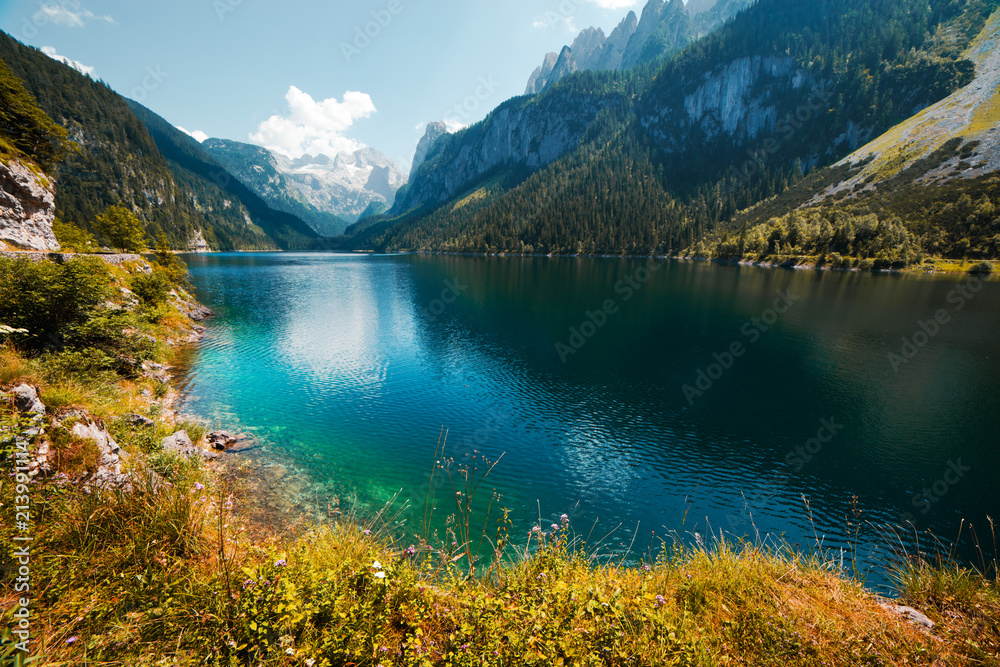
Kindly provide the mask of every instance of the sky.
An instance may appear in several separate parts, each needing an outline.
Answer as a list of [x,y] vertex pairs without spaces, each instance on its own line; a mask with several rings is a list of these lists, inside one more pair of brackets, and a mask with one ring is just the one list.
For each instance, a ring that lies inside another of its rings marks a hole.
[[640,12],[643,0],[434,0],[175,0],[156,2],[129,0],[0,0],[0,29],[108,84],[117,92],[138,101],[199,139],[209,136],[260,144],[289,156],[350,151],[366,145],[378,149],[407,170],[427,122],[443,120],[454,126],[475,123],[504,100],[522,94],[529,76],[548,51],[557,51],[585,27],[596,26],[609,33],[631,8]]

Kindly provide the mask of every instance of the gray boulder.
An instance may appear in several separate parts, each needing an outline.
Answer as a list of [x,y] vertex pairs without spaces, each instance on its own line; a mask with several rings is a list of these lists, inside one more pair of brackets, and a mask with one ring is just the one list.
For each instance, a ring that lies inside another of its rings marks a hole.
[[27,413],[41,415],[45,415],[46,409],[44,405],[40,400],[35,388],[26,384],[22,384],[14,389],[13,393],[14,405],[17,410],[23,413]]
[[201,448],[195,445],[186,431],[181,430],[163,439],[161,445],[165,451],[189,458],[195,458],[199,457],[208,460],[213,460],[218,458],[218,454]]

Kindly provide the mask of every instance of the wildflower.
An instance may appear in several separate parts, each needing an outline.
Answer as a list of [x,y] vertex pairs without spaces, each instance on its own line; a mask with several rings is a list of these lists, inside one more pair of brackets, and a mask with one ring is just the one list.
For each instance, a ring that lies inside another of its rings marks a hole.
[[557,524],[553,523],[550,527],[554,530],[552,531],[558,531],[560,528],[561,527]]
[[364,535],[369,536],[371,535],[371,530],[369,529],[365,529],[363,532]]
[[378,560],[374,561],[372,567],[376,569],[382,569],[382,566]]
[[379,652],[384,653],[388,652],[389,649],[385,646],[381,646],[379,649]]
[[532,528],[532,532],[536,533],[540,533],[541,532],[541,528],[539,526],[535,526]]
[[537,579],[542,580],[543,580],[547,579],[547,575],[543,572],[538,575]]
[[250,579],[246,579],[243,583],[243,587],[244,589],[251,588],[255,585],[254,581]]
[[648,565],[644,565],[643,569],[647,572],[651,571],[651,566],[647,564]]
[[665,598],[661,595],[657,595],[655,598],[657,607],[663,606],[665,603]]
[[79,640],[78,636],[73,636],[69,638],[67,638],[65,643],[69,645],[69,644],[73,644]]
[[383,579],[386,577],[386,573],[382,571],[379,571],[374,574],[375,578],[379,579]]
[[290,647],[285,650],[286,655],[293,656],[295,655],[295,650]]
[[274,564],[275,567],[279,568],[283,568],[287,566],[287,563],[285,559],[278,559]]
[[194,490],[197,491],[201,491],[205,489],[205,487],[203,484],[196,482],[194,485]]
[[411,545],[404,552],[404,556],[409,557],[415,555],[416,551],[415,547]]
[[564,522],[568,522],[569,518],[567,514],[562,514],[560,518],[561,521]]
[[461,651],[466,652],[468,651],[469,647],[469,645],[468,644],[464,644],[459,647]]
[[315,659],[311,658],[307,658],[304,662],[306,666],[307,667],[314,667],[315,663]]

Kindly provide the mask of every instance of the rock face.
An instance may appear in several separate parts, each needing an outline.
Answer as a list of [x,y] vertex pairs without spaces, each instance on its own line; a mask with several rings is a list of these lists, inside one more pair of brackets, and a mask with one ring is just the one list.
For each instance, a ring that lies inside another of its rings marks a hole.
[[683,0],[649,0],[642,11],[641,18],[631,11],[607,38],[599,28],[590,27],[582,31],[571,46],[566,47],[559,53],[550,53],[546,55],[542,65],[533,72],[528,82],[525,94],[537,94],[574,71],[626,70],[677,51],[701,36],[708,33],[751,4],[755,0],[691,0],[686,7]]
[[418,143],[411,168],[410,175],[411,181],[421,165],[425,160],[431,147],[435,141],[449,132],[446,124],[442,122],[432,122],[428,124],[424,135]]
[[615,93],[605,96],[574,94],[543,99],[536,104],[528,104],[526,98],[516,98],[501,105],[482,123],[458,133],[439,138],[431,147],[426,159],[435,158],[434,169],[420,170],[420,175],[397,193],[396,203],[389,214],[395,215],[417,208],[442,202],[460,192],[471,182],[482,177],[496,167],[520,164],[536,170],[552,162],[578,143],[601,110],[619,100]]
[[54,192],[51,182],[31,170],[27,165],[16,159],[11,159],[5,163],[0,160],[0,240],[24,249],[47,251],[59,250],[59,244],[54,235],[52,226],[55,215]]

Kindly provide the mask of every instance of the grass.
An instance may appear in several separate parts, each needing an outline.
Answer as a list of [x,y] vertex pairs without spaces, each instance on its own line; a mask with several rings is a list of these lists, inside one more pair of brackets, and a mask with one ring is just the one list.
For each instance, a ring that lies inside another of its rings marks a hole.
[[[584,542],[568,518],[518,539],[508,534],[509,518],[501,508],[480,528],[471,523],[471,497],[492,464],[468,471],[445,540],[400,536],[392,505],[370,518],[347,513],[291,536],[254,523],[246,468],[221,471],[161,451],[160,439],[184,426],[195,441],[204,436],[204,425],[171,422],[165,403],[141,392],[154,389],[150,381],[109,376],[79,377],[51,368],[50,357],[27,358],[9,343],[0,347],[0,388],[30,381],[49,408],[41,438],[51,440],[56,471],[30,486],[34,536],[31,559],[36,664],[54,667],[153,667],[206,665],[232,667],[619,665],[990,665],[1000,659],[1000,603],[995,561],[977,569],[905,556],[896,572],[903,601],[925,611],[939,624],[930,634],[886,611],[877,597],[820,554],[805,554],[782,544],[736,541],[722,534],[665,544],[660,557],[637,567]],[[86,411],[104,424],[129,456],[133,490],[90,492],[69,480],[94,468],[97,447],[72,435],[69,409]],[[21,594],[13,588],[13,534],[7,521],[0,533],[3,609],[12,610]],[[0,456],[9,467],[12,436],[31,427],[0,400]],[[0,484],[0,512],[9,513],[17,502],[15,486]],[[154,418],[154,426],[134,425],[127,415],[137,412]],[[162,320],[151,328],[159,338],[178,337]],[[0,636],[0,656],[11,655],[11,636]],[[481,546],[493,557],[473,564]]]

